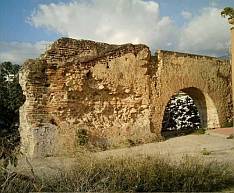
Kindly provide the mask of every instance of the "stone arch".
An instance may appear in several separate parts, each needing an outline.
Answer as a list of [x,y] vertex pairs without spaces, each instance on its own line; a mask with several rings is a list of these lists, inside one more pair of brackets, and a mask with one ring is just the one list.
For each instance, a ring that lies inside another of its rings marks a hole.
[[[218,112],[216,107],[211,97],[206,93],[202,92],[203,91],[195,87],[188,87],[186,88],[180,89],[177,93],[180,91],[184,92],[186,94],[192,98],[196,106],[200,116],[200,122],[201,128],[213,128],[220,127]],[[166,106],[165,104],[164,110],[162,115],[164,115],[164,111],[165,111]],[[171,96],[168,101],[169,101],[172,96]]]
[[212,99],[209,95],[208,93],[203,92],[199,89],[194,87],[191,87],[180,90],[182,91],[189,95],[194,101],[199,113],[201,121],[201,127],[206,128],[213,128],[220,127],[218,112],[216,107]]

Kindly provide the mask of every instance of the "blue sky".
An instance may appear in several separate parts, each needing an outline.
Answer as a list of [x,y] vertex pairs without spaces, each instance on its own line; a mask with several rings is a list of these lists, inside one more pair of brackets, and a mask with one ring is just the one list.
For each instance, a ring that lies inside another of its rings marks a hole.
[[46,45],[62,36],[66,36],[79,39],[89,39],[111,43],[144,43],[151,47],[152,52],[159,48],[163,49],[174,50],[210,55],[226,55],[229,44],[229,27],[226,20],[220,17],[220,10],[227,6],[234,7],[234,0],[129,0],[45,0],[0,0],[0,62],[7,60],[17,63],[21,63],[26,59],[36,57],[44,51]]
[[55,33],[49,32],[46,30],[42,29],[38,29],[30,25],[27,21],[27,19],[33,12],[38,6],[39,4],[58,3],[62,1],[54,0],[50,0],[52,1],[46,0],[1,0],[0,3],[0,24],[1,28],[0,35],[0,41],[29,41],[34,42],[42,40],[53,40],[60,36],[59,35]]

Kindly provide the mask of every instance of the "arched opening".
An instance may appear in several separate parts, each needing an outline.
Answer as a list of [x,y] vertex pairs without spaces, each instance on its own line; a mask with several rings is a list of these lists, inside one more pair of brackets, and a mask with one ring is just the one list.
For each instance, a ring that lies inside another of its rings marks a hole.
[[193,87],[183,89],[173,95],[170,99],[165,108],[162,124],[162,136],[167,137],[177,136],[179,135],[188,134],[200,128],[212,128],[219,127],[218,113],[211,98],[207,94],[203,94],[201,90]]

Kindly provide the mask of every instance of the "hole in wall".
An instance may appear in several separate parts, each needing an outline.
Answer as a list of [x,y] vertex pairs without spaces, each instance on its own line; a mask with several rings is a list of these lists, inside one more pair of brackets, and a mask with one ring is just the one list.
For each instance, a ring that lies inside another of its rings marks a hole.
[[86,74],[86,79],[91,79],[92,78],[92,74],[91,71],[88,71]]
[[50,123],[56,126],[58,126],[57,122],[52,118],[50,121]]

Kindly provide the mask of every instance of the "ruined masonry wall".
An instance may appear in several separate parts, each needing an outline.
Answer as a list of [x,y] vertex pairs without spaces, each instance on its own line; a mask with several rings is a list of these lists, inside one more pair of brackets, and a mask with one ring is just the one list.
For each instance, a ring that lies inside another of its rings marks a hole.
[[202,119],[202,127],[209,128],[226,127],[228,122],[232,121],[232,107],[231,76],[231,66],[228,60],[222,60],[212,57],[189,54],[159,50],[157,54],[158,56],[158,69],[156,73],[157,79],[157,86],[152,90],[151,101],[155,108],[152,112],[152,121],[156,129],[161,127],[164,111],[168,102],[172,96],[180,91],[187,93],[194,101]]
[[[21,132],[23,149],[31,155],[42,156],[73,154],[79,145],[86,142],[90,145],[104,149],[109,147],[118,146],[127,142],[136,142],[143,143],[149,141],[153,136],[149,129],[150,125],[149,118],[149,89],[148,84],[149,80],[148,71],[150,64],[150,53],[149,48],[143,45],[129,45],[117,46],[92,42],[93,41],[80,41],[69,39],[60,39],[52,45],[51,49],[39,60],[30,60],[24,64],[20,81],[26,96],[26,102],[21,110]],[[89,137],[87,142],[86,134]]]
[[[32,157],[74,155],[81,147],[104,149],[150,142],[160,139],[161,126],[164,109],[171,96],[180,90],[184,90],[198,101],[197,105],[202,107],[201,112],[205,114],[205,107],[210,105],[209,114],[213,114],[212,100],[219,111],[208,121],[213,127],[218,120],[219,127],[225,124],[231,116],[230,107],[230,65],[217,59],[165,51],[159,51],[157,55],[152,57],[148,47],[144,45],[134,45],[130,44],[120,45],[112,45],[90,41],[61,38],[52,44],[51,48],[38,59],[26,61],[20,73],[20,81],[26,100],[25,104],[20,108],[20,133],[23,152]],[[197,89],[190,89],[192,87]]]

